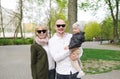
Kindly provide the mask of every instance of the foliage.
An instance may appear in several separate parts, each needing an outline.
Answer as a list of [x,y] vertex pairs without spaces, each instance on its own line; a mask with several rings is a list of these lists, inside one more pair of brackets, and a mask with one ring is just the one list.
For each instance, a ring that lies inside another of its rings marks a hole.
[[113,25],[112,18],[110,17],[106,17],[108,18],[104,18],[106,19],[102,21],[101,26],[101,36],[105,39],[113,39]]
[[5,39],[1,38],[3,39],[0,39],[0,45],[13,45],[13,40]]
[[[37,0],[39,4],[41,4],[46,0]],[[32,0],[34,1],[36,0]]]
[[113,30],[113,37],[114,35],[113,41],[115,44],[118,43],[119,37],[118,33],[119,35],[118,31],[119,27],[118,28],[119,15],[118,17],[119,13],[120,8],[119,10],[120,6],[119,8],[120,0],[85,0],[81,3],[80,8],[88,10],[91,9],[93,9],[93,11],[97,11],[99,8],[104,7],[104,12],[105,10],[107,15],[111,15],[111,16],[113,20],[114,29]]
[[61,10],[67,7],[67,0],[56,0],[57,5],[58,5]]
[[[67,18],[66,14],[67,16],[66,12],[67,8],[66,10],[67,6],[67,1],[65,0],[56,0],[57,7],[56,8],[51,6],[49,7],[51,7],[50,12],[50,16],[47,18],[49,19],[47,23],[47,24],[49,27],[49,29],[51,33],[51,35],[53,35],[55,31],[54,27],[55,25],[56,20],[58,19],[62,19],[66,21],[67,24]],[[52,5],[52,2],[51,3]]]
[[31,38],[26,38],[24,43],[23,39],[22,41],[22,38],[18,38],[15,40],[12,38],[6,38],[5,40],[1,38],[0,41],[0,45],[15,45],[28,44],[32,44],[33,43],[33,39]]
[[78,5],[79,8],[85,11],[92,11],[92,13],[94,16],[97,12],[97,10],[99,10],[100,6],[101,8],[103,4],[104,5],[102,1],[100,0],[82,0],[84,1],[80,1],[80,3]]
[[101,29],[100,30],[100,25],[96,22],[88,22],[90,23],[86,24],[85,28],[84,32],[85,30],[85,39],[88,40],[92,40],[93,37],[99,37]]

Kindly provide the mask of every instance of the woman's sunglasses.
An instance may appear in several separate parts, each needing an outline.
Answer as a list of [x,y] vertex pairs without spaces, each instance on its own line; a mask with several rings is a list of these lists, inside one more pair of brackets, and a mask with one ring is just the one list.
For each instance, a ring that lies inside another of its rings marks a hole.
[[37,30],[38,33],[46,33],[47,30]]
[[67,25],[63,24],[59,24],[55,25],[59,28],[62,27],[63,28]]

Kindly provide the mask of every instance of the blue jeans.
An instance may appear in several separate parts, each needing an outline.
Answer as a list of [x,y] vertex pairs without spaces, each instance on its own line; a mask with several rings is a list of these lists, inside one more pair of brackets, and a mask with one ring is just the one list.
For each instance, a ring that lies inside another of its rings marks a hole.
[[56,73],[54,68],[53,70],[49,70],[49,79],[55,79],[55,75]]
[[82,78],[77,78],[77,74],[79,73],[72,74],[72,73],[69,75],[62,75],[57,73],[57,79],[80,79]]

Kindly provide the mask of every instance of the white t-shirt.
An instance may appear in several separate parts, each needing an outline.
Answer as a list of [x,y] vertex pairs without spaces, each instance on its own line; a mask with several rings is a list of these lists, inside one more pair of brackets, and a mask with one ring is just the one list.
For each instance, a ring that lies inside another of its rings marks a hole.
[[70,72],[74,73],[78,72],[76,70],[71,64],[69,56],[70,52],[69,49],[67,50],[64,49],[64,47],[69,45],[71,37],[72,37],[72,34],[67,33],[66,32],[62,38],[57,36],[56,33],[55,33],[53,37],[49,40],[49,48],[51,55],[56,62],[56,72],[60,74],[67,75],[71,74],[70,73]]
[[47,53],[49,66],[49,70],[55,69],[55,62],[52,57],[50,53],[49,49],[47,45],[43,46],[43,47],[46,51]]

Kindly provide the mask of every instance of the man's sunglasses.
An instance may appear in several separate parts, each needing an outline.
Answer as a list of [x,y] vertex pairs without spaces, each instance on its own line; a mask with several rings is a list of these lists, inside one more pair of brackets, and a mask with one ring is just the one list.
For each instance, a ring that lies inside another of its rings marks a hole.
[[58,24],[56,25],[58,28],[63,27],[63,28],[67,25],[64,24]]
[[38,33],[46,33],[47,30],[37,30]]

